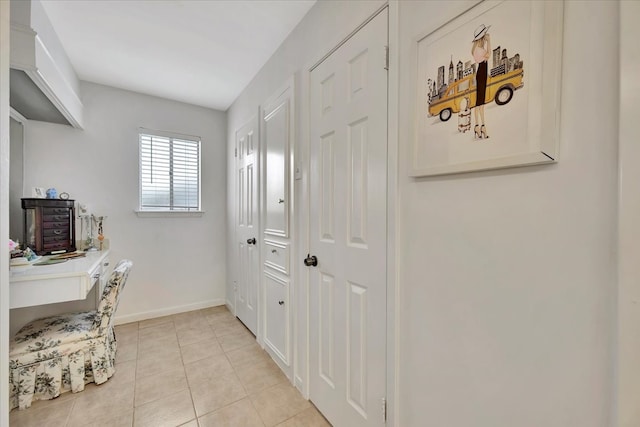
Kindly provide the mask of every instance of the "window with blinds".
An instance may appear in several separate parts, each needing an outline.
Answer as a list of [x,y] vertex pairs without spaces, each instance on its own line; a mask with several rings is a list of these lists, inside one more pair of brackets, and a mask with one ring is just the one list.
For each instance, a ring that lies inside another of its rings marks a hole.
[[139,138],[140,162],[140,211],[200,211],[200,173],[201,143],[199,138],[193,137],[181,137],[140,133]]

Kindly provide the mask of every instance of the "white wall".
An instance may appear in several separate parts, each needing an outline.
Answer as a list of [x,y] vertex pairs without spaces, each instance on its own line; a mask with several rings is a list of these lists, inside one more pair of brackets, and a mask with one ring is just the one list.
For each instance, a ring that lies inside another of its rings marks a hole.
[[[225,294],[225,208],[226,192],[225,159],[226,113],[99,85],[82,82],[85,122],[85,130],[78,130],[67,126],[29,121],[25,127],[25,187],[54,187],[60,192],[68,192],[72,199],[87,205],[94,214],[107,216],[104,226],[105,237],[110,239],[112,265],[123,257],[133,260],[134,266],[121,300],[116,321],[127,321],[223,303]],[[142,218],[135,214],[138,204],[138,127],[200,136],[202,140],[202,207],[205,212],[202,217]]]
[[[408,79],[410,54],[414,36],[439,27],[475,2],[409,1],[399,3],[399,25],[391,24],[399,39],[400,80],[397,123],[400,155],[398,223],[399,318],[399,426],[445,425],[449,427],[554,426],[599,427],[610,424],[612,413],[616,280],[617,156],[618,2],[601,1],[567,2],[565,13],[560,161],[553,165],[414,180],[407,176],[412,124],[411,106],[415,99]],[[298,80],[307,67],[378,8],[380,3],[319,1],[228,111],[228,153],[232,153],[234,132],[289,75],[296,73]],[[298,154],[305,160],[306,107],[297,101]],[[300,217],[300,249],[305,251],[306,218]],[[305,200],[306,170],[303,181],[296,182],[297,200]],[[228,154],[228,188],[233,189],[233,156]],[[227,296],[231,295],[233,274],[228,275]],[[229,219],[233,212],[232,194],[229,190]],[[308,89],[301,86],[300,97],[304,100]],[[296,289],[305,290],[300,275]],[[598,36],[585,38],[595,27]],[[291,261],[297,266],[300,254]]]
[[[617,2],[603,1],[567,2],[565,10],[562,86],[560,159],[553,165],[414,180],[407,177],[412,121],[409,109],[414,98],[409,87],[407,61],[414,35],[436,28],[465,9],[461,2],[401,2],[400,15],[401,73],[399,121],[400,161],[400,303],[400,425],[483,426],[602,427],[611,423],[616,274],[615,249],[616,245],[618,25]],[[584,38],[597,27],[597,35]]]
[[10,177],[9,200],[9,237],[15,241],[16,239],[23,243],[23,213],[20,200],[23,195],[23,125],[12,118],[10,120]]
[[640,144],[638,144],[638,115],[637,108],[640,103],[640,50],[640,27],[636,24],[640,13],[640,2],[625,1],[621,3],[620,46],[620,129],[619,176],[620,182],[619,199],[619,283],[618,302],[619,322],[618,339],[617,406],[618,414],[617,427],[636,427],[640,424],[640,307],[638,303],[640,299],[640,264],[637,259],[640,251],[640,197],[638,191],[640,179],[640,170],[637,163],[640,158]]

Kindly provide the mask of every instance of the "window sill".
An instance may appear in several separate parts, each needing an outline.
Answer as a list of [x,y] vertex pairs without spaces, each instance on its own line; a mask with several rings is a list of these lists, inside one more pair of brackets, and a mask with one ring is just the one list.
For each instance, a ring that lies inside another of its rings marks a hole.
[[203,211],[165,211],[135,210],[136,216],[143,218],[165,218],[188,217],[202,217],[205,212]]

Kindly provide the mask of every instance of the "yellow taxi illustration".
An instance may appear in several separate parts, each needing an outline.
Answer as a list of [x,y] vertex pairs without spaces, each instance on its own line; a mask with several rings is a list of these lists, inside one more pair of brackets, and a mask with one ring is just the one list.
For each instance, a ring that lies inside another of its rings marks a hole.
[[[476,106],[476,100],[475,74],[471,74],[450,84],[440,96],[431,100],[428,107],[429,117],[438,115],[441,121],[446,121],[450,119],[453,114],[461,111],[461,104],[464,99],[468,99],[470,107]],[[512,98],[514,91],[524,86],[523,80],[524,70],[521,68],[495,76],[487,78],[487,85],[485,95],[485,104],[495,100],[496,104],[501,105],[507,104]]]

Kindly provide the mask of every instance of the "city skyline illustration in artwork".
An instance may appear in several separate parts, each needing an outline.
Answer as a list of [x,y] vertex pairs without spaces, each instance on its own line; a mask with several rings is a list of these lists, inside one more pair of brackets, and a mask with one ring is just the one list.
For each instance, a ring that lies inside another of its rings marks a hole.
[[[487,52],[486,65],[491,61],[491,67],[488,74],[484,79],[484,101],[479,103],[478,94],[478,72],[481,65],[475,61],[472,54],[464,61],[460,58],[454,63],[454,57],[451,53],[447,74],[447,65],[440,65],[437,69],[434,78],[427,76],[426,89],[426,98],[428,117],[438,117],[443,122],[448,121],[454,114],[458,115],[457,130],[462,133],[472,130],[472,113],[475,108],[494,101],[498,105],[504,105],[509,103],[513,97],[515,91],[524,87],[524,62],[519,53],[509,57],[508,50],[499,45]],[[489,139],[485,130],[483,134],[484,119],[476,118],[477,128],[473,126],[473,136],[477,139]],[[475,30],[481,33],[484,29],[486,38],[491,26],[481,25]]]

